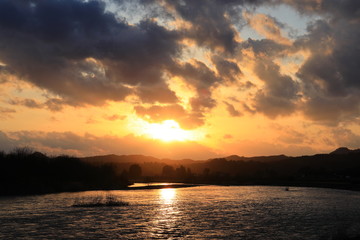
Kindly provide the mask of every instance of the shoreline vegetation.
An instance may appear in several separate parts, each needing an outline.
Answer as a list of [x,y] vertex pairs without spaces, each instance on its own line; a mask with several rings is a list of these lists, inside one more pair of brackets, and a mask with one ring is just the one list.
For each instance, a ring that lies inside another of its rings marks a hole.
[[[1,167],[0,180],[0,196],[43,194],[65,192],[72,192],[96,190],[135,190],[169,188],[180,188],[207,185],[238,186],[276,186],[293,187],[317,187],[360,191],[360,150],[350,150],[346,148],[340,148],[329,154],[319,154],[311,156],[289,157],[284,155],[246,158],[233,155],[225,158],[220,158],[198,161],[188,159],[180,160],[159,159],[140,155],[119,156],[111,155],[80,158],[68,156],[59,156],[49,157],[42,153],[33,151],[29,148],[17,148],[8,153],[0,151],[0,163]],[[144,182],[141,186],[131,186],[135,182]],[[170,183],[168,184],[154,184],[156,183]]]
[[98,196],[93,197],[89,199],[85,198],[79,199],[76,200],[72,206],[73,207],[77,207],[77,208],[81,207],[85,207],[89,208],[94,207],[114,207],[127,206],[130,204],[129,203],[117,198],[116,196],[108,194],[104,197],[100,195]]

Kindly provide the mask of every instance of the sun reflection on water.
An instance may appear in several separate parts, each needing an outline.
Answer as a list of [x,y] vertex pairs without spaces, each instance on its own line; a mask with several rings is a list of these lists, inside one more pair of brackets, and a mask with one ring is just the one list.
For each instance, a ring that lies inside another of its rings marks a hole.
[[170,236],[178,233],[180,228],[179,221],[181,217],[181,213],[179,209],[177,198],[177,189],[171,188],[166,188],[162,189],[159,189],[158,194],[159,205],[153,217],[150,230],[150,234],[149,238],[153,239],[156,238],[163,238],[166,236]]
[[172,204],[174,202],[176,195],[176,189],[170,188],[163,188],[165,189],[160,189],[160,197],[164,204]]

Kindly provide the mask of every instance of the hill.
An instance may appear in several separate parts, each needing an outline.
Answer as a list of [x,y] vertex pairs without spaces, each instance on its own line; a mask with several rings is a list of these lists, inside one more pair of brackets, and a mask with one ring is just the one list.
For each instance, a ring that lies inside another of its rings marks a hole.
[[360,190],[360,149],[351,150],[347,148],[340,148],[328,154],[319,154],[308,156],[291,157],[283,155],[251,157],[242,157],[235,155],[219,158],[197,161],[189,159],[178,160],[164,159],[140,155],[109,155],[80,158],[63,156],[49,157],[39,152],[32,152],[27,149],[19,149],[7,154],[0,151],[0,163],[3,171],[0,177],[0,195],[10,195],[47,193],[52,192],[110,189],[123,189],[132,182],[178,182],[196,184],[256,185],[312,186],[340,188]]
[[360,151],[360,149],[357,149],[351,150],[345,147],[341,147],[330,153],[331,154],[336,154],[340,155],[354,153],[359,153]]
[[336,186],[339,188],[358,188],[360,181],[360,153],[359,149],[352,150],[345,148],[340,148],[328,154],[318,154],[310,156],[305,156],[291,157],[283,155],[250,157],[244,157],[233,155],[227,157],[197,161],[188,159],[184,160],[159,159],[157,158],[139,155],[124,155],[120,156],[112,155],[84,158],[81,160],[98,164],[112,163],[119,174],[127,174],[131,166],[135,164],[141,168],[142,176],[136,181],[163,181],[197,183],[226,184],[244,185],[242,184],[281,185]]

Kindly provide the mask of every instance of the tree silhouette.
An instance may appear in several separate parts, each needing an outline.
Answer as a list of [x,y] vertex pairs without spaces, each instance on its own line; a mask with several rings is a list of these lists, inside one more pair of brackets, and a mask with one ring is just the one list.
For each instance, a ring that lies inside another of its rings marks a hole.
[[173,167],[168,165],[165,165],[163,168],[162,173],[163,177],[171,178],[175,176],[174,175],[175,172]]
[[0,177],[0,195],[10,195],[37,194],[58,192],[71,191],[78,191],[104,189],[118,189],[123,188],[129,185],[127,179],[116,173],[115,168],[112,164],[103,164],[95,165],[82,161],[78,158],[66,156],[53,157],[49,157],[39,152],[35,152],[29,148],[16,148],[8,154],[0,151],[0,164],[1,168]]
[[142,170],[140,166],[137,164],[132,164],[129,168],[129,178],[132,179],[138,179],[140,178],[142,174]]
[[184,179],[186,176],[186,171],[185,167],[181,165],[179,168],[176,168],[176,177],[179,179]]

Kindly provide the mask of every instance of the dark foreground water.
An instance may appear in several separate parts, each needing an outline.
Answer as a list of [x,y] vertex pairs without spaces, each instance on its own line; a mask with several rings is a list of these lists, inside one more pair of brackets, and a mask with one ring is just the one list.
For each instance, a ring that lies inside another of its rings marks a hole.
[[340,239],[344,236],[353,237],[360,235],[360,193],[340,190],[313,188],[292,188],[286,192],[283,187],[236,187],[202,186],[189,188],[121,191],[111,191],[110,193],[128,202],[129,206],[114,207],[76,208],[70,206],[78,199],[92,198],[109,192],[90,192],[51,194],[42,196],[14,197],[0,198],[0,239],[260,239],[264,240],[271,239]]

